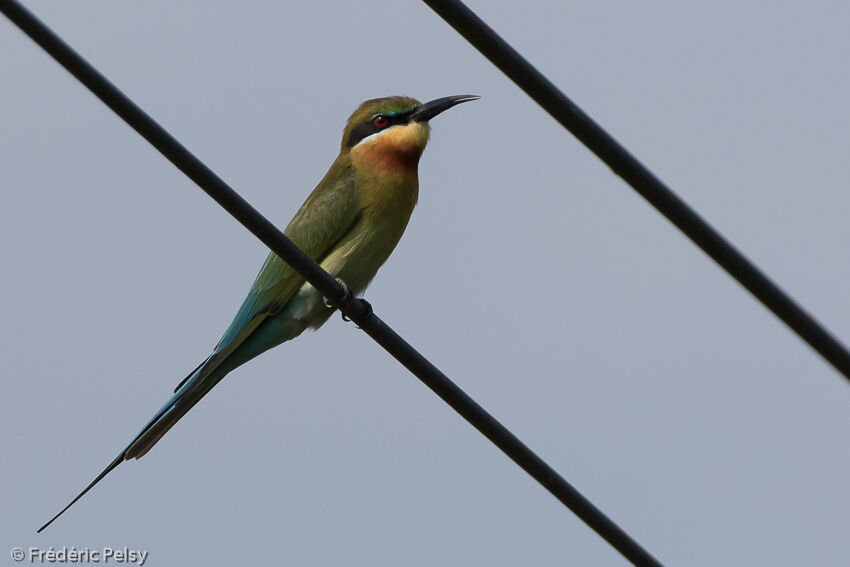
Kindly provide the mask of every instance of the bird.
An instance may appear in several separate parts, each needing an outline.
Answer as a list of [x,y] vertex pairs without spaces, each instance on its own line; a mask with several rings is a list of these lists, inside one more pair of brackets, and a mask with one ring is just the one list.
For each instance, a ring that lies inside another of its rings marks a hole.
[[[355,296],[362,293],[395,248],[407,226],[418,198],[418,163],[429,138],[431,118],[458,104],[478,99],[476,95],[457,95],[439,98],[423,104],[413,98],[400,95],[366,100],[352,113],[344,129],[339,155],[284,230],[284,234]],[[263,264],[239,310],[210,355],[176,386],[173,394],[108,466],[77,496],[38,530],[43,531],[122,462],[143,457],[187,412],[231,371],[269,349],[298,336],[308,328],[317,329],[329,319],[334,309],[327,299],[272,251]]]

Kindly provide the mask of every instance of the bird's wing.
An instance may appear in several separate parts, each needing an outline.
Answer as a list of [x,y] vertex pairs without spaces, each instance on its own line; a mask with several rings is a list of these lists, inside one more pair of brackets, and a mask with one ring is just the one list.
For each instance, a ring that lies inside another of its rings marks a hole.
[[[336,183],[321,184],[308,198],[292,219],[283,233],[316,262],[320,262],[349,231],[359,218],[361,212],[357,199],[353,178],[342,180]],[[272,251],[265,261],[241,307],[214,350],[213,358],[223,357],[246,339],[262,320],[277,313],[289,300],[304,282],[303,277]]]
[[[42,531],[124,460],[141,457],[187,412],[216,384],[220,377],[212,376],[214,370],[268,317],[278,312],[303,283],[303,278],[272,252],[266,260],[239,311],[211,356],[203,362],[178,385],[174,394],[145,425],[125,449],[76,497],[38,531]],[[307,199],[285,230],[285,234],[313,259],[319,262],[332,251],[335,245],[357,221],[361,212],[357,199],[354,177],[349,176],[331,183],[326,177]]]
[[[211,355],[175,387],[173,395],[143,428],[125,451],[125,458],[140,458],[187,412],[222,379],[223,375],[214,372],[267,318],[278,313],[304,282],[303,277],[275,254],[270,253],[254,281],[244,302]],[[360,216],[354,176],[340,176],[332,182],[325,178],[311,194],[289,223],[284,233],[309,256],[318,262],[333,250],[334,245],[350,230]]]
[[[176,386],[174,394],[142,429],[125,451],[125,458],[140,458],[187,412],[222,379],[223,375],[213,372],[269,317],[277,314],[303,283],[303,277],[275,254],[270,253],[256,278],[243,304],[211,355]],[[351,228],[360,216],[354,178],[346,176],[335,182],[328,182],[327,177],[311,194],[290,222],[284,233],[309,256],[319,262],[332,250],[334,246]]]

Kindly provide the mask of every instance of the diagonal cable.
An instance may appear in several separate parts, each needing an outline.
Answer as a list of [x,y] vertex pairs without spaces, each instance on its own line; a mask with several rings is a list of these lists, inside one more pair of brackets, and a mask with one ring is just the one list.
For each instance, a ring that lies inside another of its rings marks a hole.
[[575,104],[547,78],[466,6],[460,0],[422,0],[546,111],[577,138],[662,214],[843,375],[850,380],[850,352],[817,321],[649,170]]
[[267,246],[300,273],[319,291],[338,305],[341,311],[469,422],[632,563],[641,566],[657,566],[661,564],[539,457],[377,316],[365,300],[351,297],[341,285],[289,240],[272,224],[164,129],[17,1],[13,0],[0,0],[0,10],[14,23],[133,128]]

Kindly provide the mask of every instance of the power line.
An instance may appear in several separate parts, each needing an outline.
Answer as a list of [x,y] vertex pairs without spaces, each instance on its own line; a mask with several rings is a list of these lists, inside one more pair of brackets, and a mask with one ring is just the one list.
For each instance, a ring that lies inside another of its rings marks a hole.
[[0,10],[14,23],[133,128],[267,246],[300,273],[319,291],[334,302],[342,312],[482,433],[631,562],[641,566],[661,566],[658,561],[574,488],[553,469],[379,318],[365,300],[353,297],[334,279],[283,235],[279,230],[141,109],[16,0],[0,0]]
[[649,170],[575,104],[547,78],[459,0],[422,0],[546,111],[577,138],[743,286],[848,379],[850,379],[850,352],[820,324]]

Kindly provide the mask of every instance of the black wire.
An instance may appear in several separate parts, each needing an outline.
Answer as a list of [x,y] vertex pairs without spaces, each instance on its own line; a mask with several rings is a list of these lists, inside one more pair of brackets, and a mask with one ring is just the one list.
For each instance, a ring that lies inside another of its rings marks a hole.
[[0,0],[0,10],[13,22],[167,158],[272,250],[300,273],[319,291],[336,302],[341,311],[534,478],[635,565],[660,566],[661,564],[492,416],[488,413],[438,369],[372,312],[369,302],[351,296],[346,290],[222,180],[24,7],[14,0]]
[[458,0],[422,0],[563,126],[568,130],[751,293],[849,380],[850,378],[850,352],[818,322],[772,281],[611,136],[587,115],[550,81],[465,5]]

